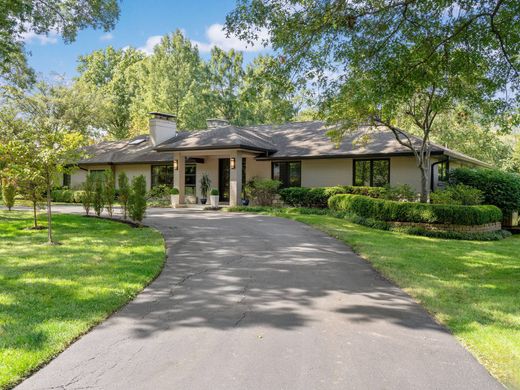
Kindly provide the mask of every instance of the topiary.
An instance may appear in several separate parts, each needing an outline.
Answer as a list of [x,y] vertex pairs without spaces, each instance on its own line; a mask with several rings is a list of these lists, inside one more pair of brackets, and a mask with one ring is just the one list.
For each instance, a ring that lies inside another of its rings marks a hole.
[[121,172],[118,176],[118,199],[121,206],[124,219],[127,219],[128,207],[128,202],[130,194],[130,187],[128,177],[125,172]]
[[132,179],[132,183],[131,188],[128,205],[128,209],[130,218],[135,221],[140,222],[142,221],[145,215],[147,206],[146,199],[146,180],[144,176],[140,175]]

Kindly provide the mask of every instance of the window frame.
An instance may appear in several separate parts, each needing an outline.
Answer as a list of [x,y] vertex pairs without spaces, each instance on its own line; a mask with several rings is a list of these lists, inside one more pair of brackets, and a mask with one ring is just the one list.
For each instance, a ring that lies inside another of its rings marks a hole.
[[[280,187],[281,188],[297,187],[301,187],[302,179],[302,167],[301,160],[285,160],[281,161],[272,161],[271,166],[271,179],[274,180],[278,180],[282,183]],[[298,185],[291,185],[290,172],[290,163],[295,163],[299,164],[299,172]],[[280,179],[275,179],[274,176],[275,164],[282,164],[286,167],[283,170],[284,172],[282,173],[282,165],[280,165]],[[287,182],[284,182],[284,175],[287,180]]]
[[71,181],[72,175],[69,173],[63,173],[62,184],[63,187],[67,187],[70,188],[71,186]]
[[[173,187],[174,176],[173,169],[173,163],[171,164],[152,164],[150,167],[150,175],[151,173],[150,180],[150,188],[153,188],[158,185],[168,185],[172,187]],[[171,169],[171,183],[157,183],[154,179],[159,175],[154,174],[154,168],[156,167],[166,167],[167,169]]]
[[356,164],[359,162],[370,162],[369,187],[385,187],[383,186],[373,186],[374,180],[374,161],[387,161],[388,163],[387,176],[388,180],[386,185],[390,185],[391,181],[391,158],[366,158],[362,159],[353,159],[353,186],[365,186],[356,184]]
[[[184,175],[185,191],[184,191],[186,196],[196,196],[197,188],[197,163],[185,163]],[[187,176],[193,177],[194,179],[194,184],[192,185],[187,185],[187,179],[186,181]],[[194,167],[194,174],[190,173],[190,174],[186,173],[187,169],[193,167]]]

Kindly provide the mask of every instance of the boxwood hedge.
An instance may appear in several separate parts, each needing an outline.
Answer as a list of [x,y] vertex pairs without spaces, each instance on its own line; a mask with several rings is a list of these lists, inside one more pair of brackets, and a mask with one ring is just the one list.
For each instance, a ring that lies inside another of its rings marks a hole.
[[360,195],[340,194],[332,196],[329,200],[329,207],[333,210],[350,212],[363,217],[384,221],[400,222],[433,223],[467,225],[478,225],[502,221],[502,213],[500,209],[494,206],[488,205],[471,206],[453,205],[432,204],[409,202],[399,202],[380,199],[375,199]]
[[356,194],[369,196],[375,198],[382,198],[386,193],[388,189],[381,187],[344,186],[336,186],[334,187],[319,187],[315,188],[295,187],[286,188],[279,191],[280,196],[283,202],[288,205],[293,207],[326,208],[328,207],[328,201],[330,197],[339,194]]
[[80,190],[60,189],[56,189],[51,192],[51,197],[52,201],[56,202],[77,203],[81,203],[81,199],[85,191]]

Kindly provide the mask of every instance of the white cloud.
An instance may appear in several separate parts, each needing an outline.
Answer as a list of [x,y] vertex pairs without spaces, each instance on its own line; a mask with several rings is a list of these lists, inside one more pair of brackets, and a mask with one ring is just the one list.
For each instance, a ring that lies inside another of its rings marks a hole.
[[269,36],[267,29],[263,29],[258,32],[258,38],[253,45],[239,39],[235,36],[227,37],[223,25],[216,23],[207,28],[206,31],[207,42],[203,42],[192,40],[192,43],[197,46],[201,52],[209,52],[212,48],[216,46],[224,50],[228,50],[233,49],[246,52],[258,52],[269,48],[269,46],[265,47],[263,43],[268,40]]
[[26,43],[31,43],[34,41],[38,41],[42,45],[52,44],[56,44],[58,39],[58,35],[56,31],[51,31],[47,34],[38,34],[31,30],[27,30],[21,34],[21,39]]
[[141,51],[150,56],[153,52],[153,48],[161,42],[162,36],[158,35],[154,36],[152,36],[148,38],[144,46],[137,48]]
[[113,34],[109,33],[106,33],[104,34],[100,37],[101,42],[102,41],[109,41],[113,39]]

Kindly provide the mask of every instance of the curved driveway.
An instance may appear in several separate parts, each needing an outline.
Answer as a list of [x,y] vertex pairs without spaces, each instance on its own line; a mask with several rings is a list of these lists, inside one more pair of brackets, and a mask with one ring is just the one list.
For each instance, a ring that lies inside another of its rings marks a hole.
[[162,274],[133,301],[71,346],[49,364],[20,385],[19,389],[341,389],[496,389],[501,387],[475,359],[447,332],[437,324],[401,290],[382,278],[345,245],[305,225],[288,220],[256,215],[231,214],[185,210],[153,210],[149,211],[147,223],[163,231],[168,247],[168,259]]

